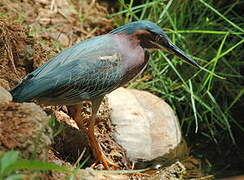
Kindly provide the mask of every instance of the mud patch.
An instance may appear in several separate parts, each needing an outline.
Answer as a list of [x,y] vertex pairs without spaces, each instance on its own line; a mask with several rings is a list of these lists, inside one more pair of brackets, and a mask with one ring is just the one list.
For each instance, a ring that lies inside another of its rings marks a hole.
[[26,75],[31,72],[42,64],[47,61],[50,54],[52,54],[48,50],[43,48],[39,43],[37,43],[35,38],[29,35],[29,31],[27,26],[20,25],[19,23],[9,24],[4,19],[0,19],[0,85],[8,90],[14,86]]
[[15,0],[4,0],[0,2],[0,10],[5,16],[25,24],[30,25],[31,29],[31,34],[40,39],[55,42],[53,45],[59,49],[63,47],[67,47],[72,45],[82,40],[101,34],[106,33],[114,27],[114,26],[111,20],[106,17],[109,15],[108,9],[110,9],[107,3],[98,2],[94,0],[90,1],[81,1],[73,0],[69,1],[65,0],[52,1],[48,0],[38,0],[34,1],[26,0],[21,1]]
[[47,160],[47,154],[48,148],[51,144],[52,136],[52,132],[48,124],[48,117],[38,106],[33,103],[23,103],[21,104],[12,102],[7,104],[0,104],[0,148],[2,151],[6,151],[14,149],[21,151],[22,157],[27,158],[34,158],[41,160]]

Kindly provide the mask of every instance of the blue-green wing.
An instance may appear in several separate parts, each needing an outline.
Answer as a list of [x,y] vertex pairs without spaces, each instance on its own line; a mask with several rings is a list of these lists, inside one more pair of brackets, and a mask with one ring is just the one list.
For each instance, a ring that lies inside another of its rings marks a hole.
[[81,61],[81,63],[74,67],[70,70],[63,71],[68,73],[66,74],[58,75],[55,80],[55,84],[40,97],[41,98],[47,99],[58,104],[75,104],[80,102],[83,100],[87,100],[92,99],[98,96],[104,95],[110,92],[119,86],[121,82],[122,78],[122,74],[121,65],[117,62],[113,62],[105,60],[98,60],[94,61]]
[[88,100],[108,93],[119,86],[121,82],[122,76],[122,70],[121,66],[120,61],[115,61],[103,60],[100,59],[96,60],[77,60],[64,66],[58,67],[52,71],[43,75],[39,77],[33,77],[25,82],[23,87],[16,97],[14,97],[15,101],[20,102],[28,101],[32,99],[39,99],[43,101],[48,104],[74,104],[79,103],[83,100]]
[[[17,102],[22,102],[29,101],[33,99],[43,99],[47,101],[51,100],[53,103],[64,104],[68,104],[77,103],[81,100],[93,98],[97,96],[102,95],[116,88],[120,82],[122,75],[121,59],[116,58],[115,54],[119,52],[118,46],[114,40],[108,35],[103,35],[79,43],[65,50],[61,53],[54,57],[31,73],[26,76],[23,81],[10,91],[13,97],[13,100]],[[104,57],[115,57],[111,59],[104,59]]]
[[40,77],[45,75],[49,73],[54,69],[58,67],[66,66],[66,67],[75,63],[75,61],[87,61],[97,59],[102,56],[108,56],[113,55],[119,51],[118,47],[115,41],[111,36],[107,35],[101,35],[103,36],[99,36],[89,39],[83,41],[66,49],[56,56],[47,61],[46,63],[41,66],[31,73],[29,74],[32,76],[38,76]]

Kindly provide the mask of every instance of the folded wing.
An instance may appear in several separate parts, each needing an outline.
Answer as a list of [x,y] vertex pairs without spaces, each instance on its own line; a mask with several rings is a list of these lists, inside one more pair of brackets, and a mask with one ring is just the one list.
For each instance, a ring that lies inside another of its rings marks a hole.
[[88,100],[107,93],[111,91],[119,86],[122,79],[122,65],[120,61],[114,61],[103,59],[86,60],[76,60],[67,64],[57,68],[45,74],[41,74],[41,76],[34,76],[31,74],[24,80],[16,88],[11,91],[12,96],[13,94],[14,101],[21,102],[29,101],[33,99],[39,99],[44,101],[49,104],[75,104],[80,102],[83,100]]

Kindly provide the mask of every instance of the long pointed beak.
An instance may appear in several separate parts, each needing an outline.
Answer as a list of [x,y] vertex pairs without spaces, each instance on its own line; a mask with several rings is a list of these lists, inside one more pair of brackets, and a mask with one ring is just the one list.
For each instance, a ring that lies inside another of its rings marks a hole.
[[160,39],[156,44],[152,42],[154,44],[160,49],[162,49],[168,51],[168,52],[173,54],[177,56],[186,62],[194,66],[199,67],[201,66],[191,58],[185,54],[182,50],[172,43],[168,37],[162,36],[163,38]]
[[199,67],[201,66],[191,58],[184,53],[186,52],[184,52],[179,48],[177,46],[170,42],[170,46],[166,48],[169,52],[177,56],[186,62],[194,66]]

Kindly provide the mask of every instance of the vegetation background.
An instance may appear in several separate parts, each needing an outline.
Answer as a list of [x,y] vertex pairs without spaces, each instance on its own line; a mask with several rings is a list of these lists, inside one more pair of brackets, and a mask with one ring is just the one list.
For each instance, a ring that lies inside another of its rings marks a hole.
[[172,0],[166,1],[156,0],[154,1],[144,0],[142,4],[141,1],[129,1],[119,0],[120,9],[118,13],[112,15],[116,20],[116,16],[124,16],[122,23],[126,23],[134,20],[147,19],[157,23],[170,37],[175,43],[194,58],[204,68],[198,69],[186,65],[174,57],[162,52],[155,53],[149,67],[139,81],[132,83],[129,87],[137,88],[149,91],[165,99],[176,111],[180,121],[183,132],[193,149],[192,153],[201,158],[208,158],[213,164],[212,172],[217,167],[222,167],[222,171],[218,168],[217,174],[236,174],[235,170],[241,172],[244,167],[244,146],[243,142],[244,134],[244,101],[243,97],[244,93],[244,57],[243,44],[244,24],[243,17],[244,1],[236,0],[227,1],[209,0],[182,0],[178,1]]

